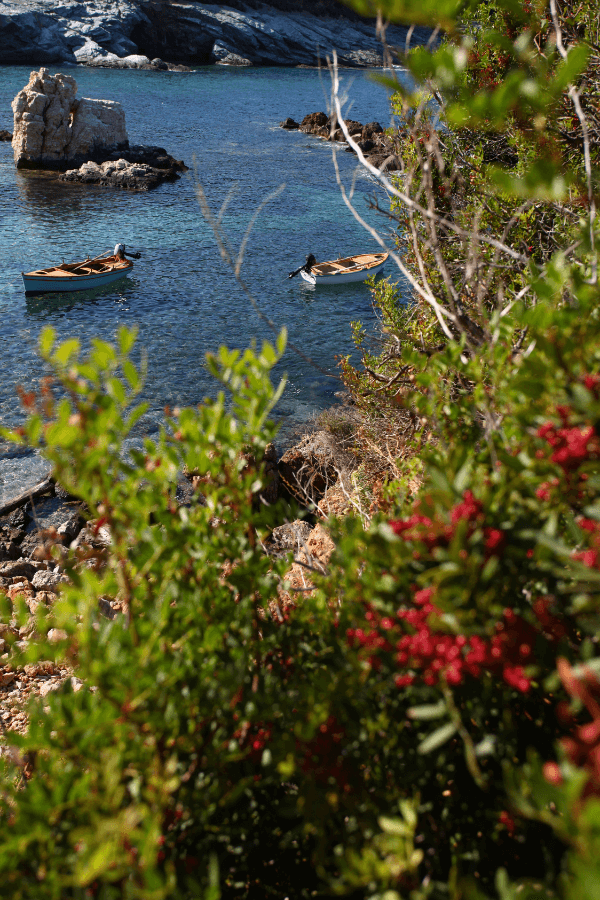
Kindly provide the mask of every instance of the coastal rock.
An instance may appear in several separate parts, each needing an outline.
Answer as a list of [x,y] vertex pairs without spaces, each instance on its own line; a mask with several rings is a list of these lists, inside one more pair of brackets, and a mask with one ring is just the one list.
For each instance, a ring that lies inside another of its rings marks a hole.
[[[253,0],[232,0],[226,7],[208,3],[191,3],[180,0],[160,3],[143,3],[143,8],[152,26],[139,25],[130,34],[142,53],[180,61],[193,65],[212,63],[234,65],[319,65],[335,47],[341,66],[366,66],[381,65],[382,49],[376,34],[376,21],[362,19],[337,3],[308,0],[293,4],[286,0],[280,0],[267,4]],[[407,28],[391,26],[387,31],[388,42],[393,45],[404,44]],[[414,43],[426,41],[429,33],[418,28]]]
[[285,609],[291,603],[295,605],[299,603],[311,593],[314,588],[314,571],[326,575],[328,563],[335,546],[328,533],[321,524],[317,524],[312,530],[295,555],[296,562],[287,573],[285,578],[287,590],[281,589],[280,594],[280,600]]
[[278,526],[274,528],[266,545],[267,550],[269,554],[277,558],[287,555],[291,551],[298,553],[306,543],[313,529],[312,525],[305,521],[299,520],[298,520]]
[[66,163],[87,160],[98,154],[105,154],[112,149],[129,146],[123,107],[113,100],[76,99],[77,83],[71,76],[59,74],[52,76],[45,67],[38,72],[32,72],[27,86],[17,94],[12,104],[14,119],[13,152],[17,168],[59,168]]
[[106,51],[121,57],[138,52],[138,46],[129,38],[133,29],[145,24],[147,28],[150,23],[137,0],[88,0],[84,3],[77,0],[63,0],[59,3],[50,3],[45,0],[0,0],[0,45],[2,49],[2,63],[7,64],[47,64],[67,61],[77,63],[76,51],[88,43],[95,42]]
[[11,142],[13,137],[12,133],[6,130],[0,130],[0,142]]
[[11,540],[7,541],[0,541],[0,560],[5,561],[13,561],[20,558],[21,554],[21,550],[17,543]]
[[365,140],[371,139],[378,135],[383,135],[384,130],[379,122],[374,121],[365,125],[362,130],[362,139]]
[[13,150],[17,168],[58,170],[65,173],[58,180],[133,190],[148,190],[167,180],[174,180],[187,168],[184,163],[173,158],[161,147],[130,146],[125,125],[125,113],[118,102],[76,97],[77,84],[71,76],[59,74],[53,76],[43,67],[39,72],[32,72],[28,84],[13,101],[15,128],[13,140]]
[[[232,0],[228,6],[184,0],[63,0],[56,4],[43,0],[0,0],[0,42],[3,64],[48,64],[68,61],[93,66],[131,67],[131,57],[143,57],[149,61],[158,58],[188,65],[224,64],[231,65],[318,65],[335,47],[341,66],[374,66],[382,63],[382,49],[376,33],[376,21],[364,19],[330,0],[304,0],[293,4],[286,0],[273,0],[269,5],[255,0]],[[386,38],[390,46],[404,46],[408,28],[389,26]],[[416,27],[412,37],[413,44],[426,42],[430,31]]]
[[181,172],[187,170],[185,164],[168,155],[163,148],[134,146],[115,159],[110,159],[100,164],[89,161],[76,169],[72,169],[59,176],[60,181],[93,185],[129,190],[145,191],[153,188],[165,181],[172,181],[178,178]]
[[284,121],[280,123],[280,127],[289,130],[294,130],[299,129],[300,124],[290,117],[287,117]]
[[30,580],[34,575],[36,571],[35,566],[29,561],[22,558],[17,559],[0,563],[0,576],[4,578],[9,578],[22,577]]
[[[392,139],[386,135],[380,123],[372,122],[363,126],[360,122],[353,120],[345,120],[348,132],[364,155],[368,162],[383,172],[400,170],[400,163]],[[300,129],[303,133],[310,134],[329,140],[344,142],[346,139],[343,131],[335,119],[328,117],[322,111],[305,115],[300,125]],[[352,146],[347,146],[347,152],[356,152]],[[291,127],[282,122],[281,127]],[[295,120],[289,118],[286,122]]]
[[328,488],[338,480],[338,471],[336,465],[336,452],[329,434],[323,431],[308,436],[284,454],[278,464],[279,471],[283,487],[294,498],[305,505],[317,504]]
[[329,126],[330,120],[328,116],[323,112],[315,112],[305,116],[299,126],[301,131],[308,134],[316,133],[320,129]]
[[164,180],[164,171],[142,164],[130,164],[124,158],[113,161],[106,162],[99,165],[92,161],[84,163],[80,168],[69,170],[60,176],[59,180],[67,182],[118,188],[128,190],[148,190],[160,184]]
[[253,66],[252,61],[246,57],[240,55],[220,41],[216,41],[211,52],[211,61],[219,65],[244,66]]
[[57,534],[60,540],[66,545],[70,544],[77,536],[84,526],[85,522],[82,516],[77,513],[75,513],[67,520],[57,527]]
[[57,572],[52,572],[41,570],[36,572],[31,581],[32,586],[36,591],[53,592],[57,592],[59,588],[59,585],[67,580],[65,576]]

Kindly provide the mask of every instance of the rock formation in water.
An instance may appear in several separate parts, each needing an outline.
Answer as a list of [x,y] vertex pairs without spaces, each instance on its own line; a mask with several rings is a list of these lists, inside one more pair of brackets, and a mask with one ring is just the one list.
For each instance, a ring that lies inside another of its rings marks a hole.
[[[0,44],[3,64],[17,64],[69,62],[95,66],[166,69],[177,63],[200,65],[212,63],[236,65],[315,65],[336,47],[341,65],[370,66],[381,64],[381,49],[373,22],[361,18],[333,0],[273,0],[269,5],[253,0],[233,0],[226,6],[188,0],[65,0],[55,4],[42,0],[0,0]],[[387,37],[391,45],[404,45],[406,28],[388,28]],[[417,28],[413,34],[413,42],[420,43],[428,37],[426,30]]]
[[129,189],[147,190],[166,180],[173,180],[188,167],[158,147],[130,146],[125,125],[125,113],[119,102],[76,97],[77,85],[73,77],[61,74],[52,75],[43,67],[39,72],[32,72],[27,86],[18,93],[12,104],[14,115],[13,151],[17,168],[58,170],[66,173],[61,180]]
[[[370,164],[383,171],[395,171],[401,168],[393,138],[386,134],[379,122],[373,122],[363,125],[359,122],[348,119],[345,123],[349,133]],[[284,121],[280,123],[280,127],[289,130],[299,130],[305,134],[314,135],[327,140],[339,142],[345,142],[345,136],[337,120],[327,116],[324,112],[315,112],[305,116],[300,123],[289,117]],[[354,153],[353,148],[348,145],[347,150]]]
[[65,164],[89,160],[118,148],[126,148],[129,142],[125,124],[125,113],[119,102],[76,97],[77,83],[70,75],[58,74],[53,76],[43,67],[39,72],[32,72],[27,86],[17,94],[12,103],[14,118],[13,148],[16,168],[63,168]]
[[60,181],[140,191],[150,190],[163,182],[176,180],[182,171],[188,169],[185,164],[168,155],[163,148],[134,146],[120,153],[116,151],[111,155],[115,158],[99,164],[89,160],[78,168],[69,170],[58,177]]

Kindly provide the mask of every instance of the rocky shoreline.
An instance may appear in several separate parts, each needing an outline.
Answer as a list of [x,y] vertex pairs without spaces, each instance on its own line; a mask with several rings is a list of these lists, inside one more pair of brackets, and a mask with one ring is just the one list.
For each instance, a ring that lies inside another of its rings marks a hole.
[[[80,501],[66,492],[49,476],[36,486],[0,507],[0,594],[4,595],[12,614],[0,620],[0,756],[2,752],[1,732],[14,731],[24,733],[28,727],[27,704],[33,696],[43,697],[69,682],[75,691],[84,687],[68,667],[45,661],[33,665],[15,666],[11,664],[12,648],[24,651],[30,642],[41,639],[36,631],[38,607],[53,607],[68,576],[60,558],[75,552],[100,567],[110,538],[110,531],[93,517]],[[290,555],[290,568],[280,590],[280,602],[283,609],[293,606],[298,598],[311,589],[310,570],[324,571],[334,546],[325,526],[328,516],[344,514],[354,504],[351,472],[356,463],[350,455],[344,453],[328,431],[316,431],[305,436],[279,458],[273,445],[268,446],[263,462],[265,483],[260,502],[274,503],[283,499],[281,524],[274,528],[262,550],[272,557]],[[175,502],[185,506],[203,502],[202,483],[192,472],[180,477],[175,494]],[[99,600],[98,621],[116,619],[124,613],[119,601]],[[50,643],[61,640],[62,632],[52,628],[46,637]],[[19,608],[26,610],[26,622],[18,618]]]
[[[397,171],[400,167],[400,163],[392,137],[387,134],[378,122],[372,122],[364,125],[354,120],[345,120],[348,132],[364,155],[367,161],[382,171]],[[300,124],[290,117],[280,123],[280,127],[289,131],[298,130],[306,134],[314,135],[328,141],[339,142],[346,142],[345,136],[335,117],[328,116],[323,112],[316,112],[305,115]],[[347,151],[355,152],[353,147],[348,146]]]
[[[59,64],[180,71],[203,65],[264,66],[313,66],[322,63],[335,46],[340,65],[353,67],[378,66],[382,64],[382,50],[374,21],[361,18],[333,0],[303,0],[297,3],[279,0],[270,3],[233,1],[226,6],[188,0],[65,0],[58,4],[50,4],[45,0],[0,0],[0,42],[3,64],[20,65]],[[386,31],[390,46],[404,46],[408,29],[395,26]],[[416,27],[411,38],[413,44],[424,43],[429,37],[429,30]]]

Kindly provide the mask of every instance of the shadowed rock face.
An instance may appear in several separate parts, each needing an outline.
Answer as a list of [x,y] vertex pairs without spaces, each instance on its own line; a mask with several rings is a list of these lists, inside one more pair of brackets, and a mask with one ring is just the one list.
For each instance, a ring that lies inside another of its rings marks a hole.
[[[87,65],[127,68],[164,68],[163,58],[170,63],[252,65],[315,65],[336,47],[341,65],[360,66],[378,64],[382,57],[373,22],[362,19],[334,0],[274,0],[268,5],[255,0],[232,0],[226,5],[184,0],[61,0],[0,0],[0,32],[1,62],[7,64],[52,63],[68,61]],[[406,28],[389,28],[387,36],[391,45],[404,43]],[[429,34],[422,29],[416,29],[412,40],[420,44]]]
[[27,86],[17,94],[12,104],[14,118],[13,151],[17,168],[63,168],[66,164],[89,159],[98,154],[105,154],[107,150],[120,147],[126,148],[129,142],[125,124],[125,113],[119,102],[76,97],[77,83],[71,76],[59,74],[53,76],[43,67],[39,72],[32,72]]

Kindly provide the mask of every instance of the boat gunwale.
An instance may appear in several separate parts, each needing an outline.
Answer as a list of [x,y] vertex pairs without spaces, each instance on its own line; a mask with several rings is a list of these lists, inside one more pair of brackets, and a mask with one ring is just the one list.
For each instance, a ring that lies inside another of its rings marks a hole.
[[[65,264],[70,266],[83,268],[81,272],[73,271],[69,269],[63,269],[59,266],[51,266],[46,269],[32,271],[27,273],[21,272],[22,278],[30,280],[41,280],[52,279],[69,281],[70,280],[83,280],[111,274],[114,272],[131,270],[133,267],[133,262],[129,260],[117,261],[112,265],[108,265],[102,270],[94,271],[86,268],[87,260],[79,263]],[[89,260],[89,263],[106,263],[107,258],[96,260]]]
[[[389,257],[389,252],[381,252],[373,254],[358,254],[336,260],[325,261],[312,266],[309,273],[316,279],[326,277],[333,277],[347,273],[352,274],[378,267],[385,263]],[[362,264],[351,264],[344,266],[340,264],[346,260],[354,260],[363,257],[372,257],[369,261]],[[322,266],[332,267],[329,270],[321,271]]]

